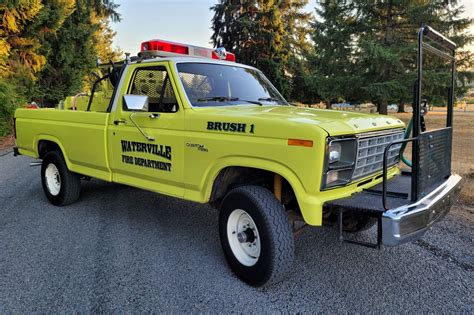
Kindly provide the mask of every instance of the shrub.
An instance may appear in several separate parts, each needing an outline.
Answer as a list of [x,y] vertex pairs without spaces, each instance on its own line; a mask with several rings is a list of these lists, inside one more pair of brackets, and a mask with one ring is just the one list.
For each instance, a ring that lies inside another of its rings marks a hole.
[[15,89],[13,85],[4,78],[0,78],[0,137],[6,136],[12,132],[14,112],[20,105],[24,103],[24,99]]

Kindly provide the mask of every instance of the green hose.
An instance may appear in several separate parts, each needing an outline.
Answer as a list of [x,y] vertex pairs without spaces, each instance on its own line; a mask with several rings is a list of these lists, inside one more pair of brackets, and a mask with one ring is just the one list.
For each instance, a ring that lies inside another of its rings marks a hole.
[[[400,152],[400,158],[407,166],[411,168],[412,166],[412,162],[406,158],[405,159],[404,153],[407,143],[403,143]],[[406,129],[404,138],[407,139],[410,137],[412,131],[413,123],[413,118],[411,118]]]

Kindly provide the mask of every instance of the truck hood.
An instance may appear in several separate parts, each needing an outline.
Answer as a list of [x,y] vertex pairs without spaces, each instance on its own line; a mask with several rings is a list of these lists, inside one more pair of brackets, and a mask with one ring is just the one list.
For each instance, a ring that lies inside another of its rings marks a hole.
[[285,122],[317,126],[325,130],[328,134],[332,136],[352,134],[378,130],[404,127],[403,122],[399,118],[384,115],[360,113],[345,111],[328,110],[309,108],[290,106],[278,106],[234,105],[235,106],[207,107],[193,108],[199,111],[209,111],[211,114],[259,120],[268,120]]

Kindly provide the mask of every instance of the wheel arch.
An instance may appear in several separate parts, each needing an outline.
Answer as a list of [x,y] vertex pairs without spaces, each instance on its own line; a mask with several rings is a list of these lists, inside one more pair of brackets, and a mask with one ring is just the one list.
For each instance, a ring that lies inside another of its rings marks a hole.
[[281,176],[283,190],[282,201],[287,203],[293,194],[296,203],[298,204],[298,196],[303,189],[301,182],[291,169],[279,163],[271,161],[254,161],[247,159],[245,162],[238,162],[222,164],[212,172],[211,181],[208,181],[206,192],[207,199],[212,206],[217,206],[228,191],[233,188],[246,185],[255,185],[264,186],[274,193],[273,186],[274,176],[277,175]]
[[35,140],[35,147],[37,151],[37,156],[42,159],[45,155],[47,153],[53,151],[60,151],[64,158],[67,166],[70,167],[70,162],[68,158],[64,147],[60,141],[56,137],[48,135],[39,135]]

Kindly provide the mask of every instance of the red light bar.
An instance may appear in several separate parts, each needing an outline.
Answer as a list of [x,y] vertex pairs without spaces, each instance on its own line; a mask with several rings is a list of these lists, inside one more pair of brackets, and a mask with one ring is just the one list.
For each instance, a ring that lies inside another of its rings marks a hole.
[[159,51],[170,52],[180,54],[189,54],[189,50],[187,46],[182,45],[169,42],[163,41],[152,40],[152,41],[143,42],[141,45],[141,51]]
[[227,52],[225,58],[226,59],[222,58],[223,59],[219,58],[219,57],[215,51],[212,51],[212,59],[217,59],[229,61],[235,62],[236,61],[235,54]]
[[141,43],[141,48],[139,56],[162,57],[171,57],[175,54],[186,55],[192,57],[210,58],[213,59],[230,61],[235,62],[236,60],[235,55],[231,53],[227,52],[221,53],[219,48],[215,50],[203,47],[188,45],[166,41],[164,40],[155,39],[147,41]]

